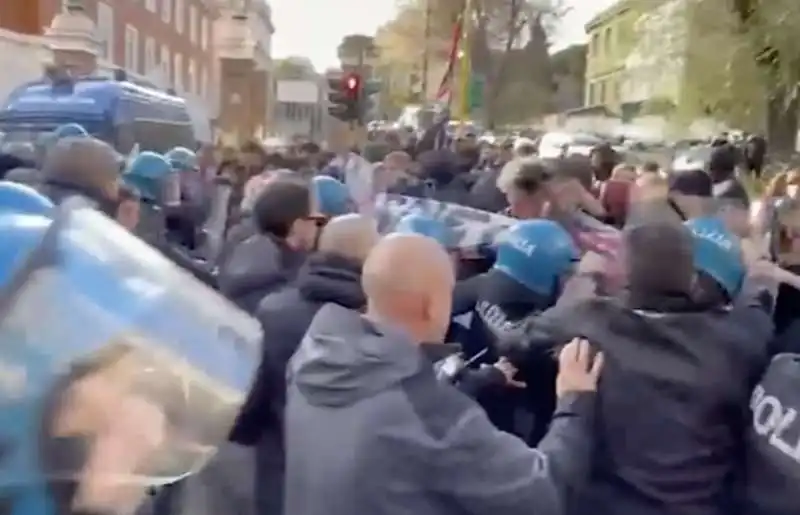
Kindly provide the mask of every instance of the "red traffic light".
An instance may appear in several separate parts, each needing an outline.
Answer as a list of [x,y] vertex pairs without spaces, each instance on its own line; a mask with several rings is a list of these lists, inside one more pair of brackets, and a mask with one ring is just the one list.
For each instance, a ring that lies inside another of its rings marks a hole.
[[345,77],[344,80],[345,89],[349,96],[353,97],[357,96],[360,89],[361,79],[360,75],[354,74],[350,74]]

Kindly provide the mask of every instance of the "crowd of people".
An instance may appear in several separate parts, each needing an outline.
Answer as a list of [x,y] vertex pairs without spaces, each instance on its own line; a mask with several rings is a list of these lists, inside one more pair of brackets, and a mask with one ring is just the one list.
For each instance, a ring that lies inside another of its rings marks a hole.
[[[435,514],[792,515],[799,509],[794,480],[800,479],[798,366],[800,228],[800,179],[794,171],[775,176],[763,199],[752,198],[737,175],[737,150],[715,141],[708,163],[691,170],[663,170],[653,162],[634,167],[607,145],[596,146],[589,156],[542,160],[529,142],[484,145],[465,133],[443,148],[431,132],[410,144],[390,135],[359,150],[328,153],[313,142],[272,152],[253,141],[236,150],[175,148],[166,153],[142,152],[124,159],[77,126],[61,127],[44,154],[17,146],[0,155],[0,205],[5,184],[18,183],[56,205],[78,196],[258,321],[262,331],[260,361],[226,440],[204,469],[152,490],[138,512],[166,515],[232,512],[271,515]],[[436,209],[393,212],[384,203],[387,194],[426,200],[433,206],[456,206],[492,213],[509,223],[491,244],[465,247]]]

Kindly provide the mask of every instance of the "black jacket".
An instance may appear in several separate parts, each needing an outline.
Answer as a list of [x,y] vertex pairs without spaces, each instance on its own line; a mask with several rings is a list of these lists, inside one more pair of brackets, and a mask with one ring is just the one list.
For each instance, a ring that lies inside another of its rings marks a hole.
[[232,431],[231,440],[242,445],[255,445],[257,458],[256,473],[258,485],[257,498],[259,515],[282,515],[284,462],[283,433],[283,414],[286,392],[285,376],[287,364],[299,345],[317,311],[326,303],[334,303],[349,309],[360,310],[366,303],[360,284],[360,265],[338,256],[318,254],[310,257],[292,286],[266,296],[259,304],[256,314],[262,325],[264,332],[262,361],[254,384]]
[[479,209],[491,212],[500,212],[504,210],[508,207],[508,202],[506,196],[497,186],[497,181],[501,172],[501,168],[496,168],[483,171],[470,190],[470,198],[471,206]]
[[234,245],[229,255],[219,265],[218,283],[221,292],[246,312],[253,314],[263,298],[269,294],[280,290],[293,281],[306,258],[306,253],[289,248],[282,240],[266,234],[255,234]]
[[522,354],[507,352],[500,343],[520,338],[529,319],[552,305],[554,298],[546,298],[532,292],[498,270],[492,270],[483,276],[479,287],[478,296],[469,330],[463,333],[461,342],[467,351],[467,355],[474,355],[488,347],[487,359],[492,362],[502,356],[508,358],[519,370],[518,379],[527,383],[528,387],[520,390],[509,389],[488,391],[478,399],[487,412],[490,419],[499,429],[516,434],[534,446],[546,433],[555,405],[555,379],[557,372],[557,363],[548,351],[536,349]]
[[573,337],[584,337],[605,354],[605,364],[598,391],[598,407],[595,432],[597,439],[590,487],[575,502],[569,513],[582,514],[589,510],[599,515],[660,515],[665,514],[718,515],[729,514],[734,493],[733,480],[741,466],[747,403],[756,373],[762,369],[773,324],[760,299],[747,297],[730,309],[700,307],[683,297],[650,297],[629,295],[624,298],[596,298],[576,303],[558,314],[558,309],[540,317],[540,327],[561,328],[555,341],[564,342]]

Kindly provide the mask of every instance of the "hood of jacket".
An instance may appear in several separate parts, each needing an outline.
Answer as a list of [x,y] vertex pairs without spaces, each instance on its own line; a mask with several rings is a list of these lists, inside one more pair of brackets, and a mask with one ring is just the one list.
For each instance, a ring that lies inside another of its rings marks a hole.
[[301,296],[305,299],[317,303],[335,303],[350,309],[359,310],[365,306],[366,300],[361,287],[361,264],[352,260],[337,255],[325,253],[319,253],[311,256],[299,273],[296,283]]
[[299,348],[293,356],[288,369],[289,384],[293,384],[310,404],[320,406],[346,406],[394,387],[402,381],[418,372],[422,366],[431,367],[431,360],[406,333],[387,324],[371,320],[357,312],[335,304],[327,304],[320,309],[311,324]]

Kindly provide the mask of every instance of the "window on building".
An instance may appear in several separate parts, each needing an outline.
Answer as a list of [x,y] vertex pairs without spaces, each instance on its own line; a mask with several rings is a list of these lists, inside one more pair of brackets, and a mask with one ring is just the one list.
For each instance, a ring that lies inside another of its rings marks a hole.
[[200,44],[202,49],[205,50],[209,47],[209,22],[207,16],[202,16],[200,26]]
[[174,54],[174,63],[173,82],[177,91],[180,92],[184,90],[184,80],[183,57],[181,54]]
[[145,5],[146,9],[151,12],[156,13],[157,11],[157,1],[155,0],[146,0]]
[[114,21],[113,10],[110,5],[102,2],[97,3],[97,34],[100,44],[100,57],[109,61],[114,61]]
[[599,91],[597,100],[597,104],[605,105],[606,103],[606,86],[605,81],[600,81],[599,86]]
[[152,73],[157,69],[158,65],[157,57],[156,44],[155,40],[151,37],[147,37],[145,41],[145,56],[144,73]]
[[164,76],[165,80],[171,84],[173,83],[171,60],[171,57],[169,49],[167,45],[162,45],[160,49],[159,63],[161,71]]
[[604,31],[604,41],[603,45],[604,49],[604,52],[609,53],[612,51],[612,31],[610,27]]
[[125,68],[130,71],[140,73],[139,50],[139,33],[137,29],[130,25],[126,25],[125,34]]
[[172,17],[173,4],[172,0],[161,0],[161,17],[163,22],[167,23],[171,23]]
[[192,44],[199,44],[198,29],[198,11],[195,5],[190,5],[189,10],[189,37]]
[[198,93],[200,97],[206,99],[208,92],[208,82],[209,78],[208,69],[201,67],[199,75]]
[[191,59],[188,59],[188,81],[187,88],[188,92],[193,94],[197,93],[197,71],[195,62]]
[[586,95],[585,105],[590,106],[595,105],[595,83],[590,83],[587,88]]
[[593,55],[597,55],[599,51],[599,34],[596,33],[592,36],[590,46],[590,51]]
[[174,15],[175,27],[176,31],[180,34],[184,33],[185,15],[185,5],[184,0],[175,0],[175,11]]

